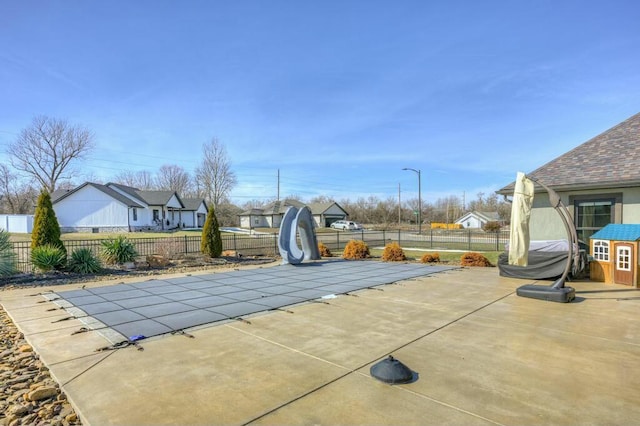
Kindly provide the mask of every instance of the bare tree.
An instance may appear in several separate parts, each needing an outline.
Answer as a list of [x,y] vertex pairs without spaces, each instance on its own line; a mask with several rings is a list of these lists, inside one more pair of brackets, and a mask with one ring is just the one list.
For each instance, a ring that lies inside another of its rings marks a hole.
[[114,182],[142,190],[149,190],[154,188],[152,175],[147,171],[141,171],[135,172],[129,171],[125,171],[120,173],[114,178]]
[[221,202],[226,198],[236,183],[236,179],[235,175],[231,170],[225,147],[217,138],[213,138],[209,143],[203,145],[203,157],[202,161],[195,171],[196,184],[202,196],[211,202],[216,210]]
[[177,192],[181,197],[189,192],[191,182],[191,178],[187,172],[181,167],[177,165],[162,165],[157,173],[155,181],[155,188],[162,190],[169,190]]
[[0,211],[5,213],[14,214],[25,214],[32,213],[34,208],[35,202],[38,196],[38,192],[31,184],[22,182],[6,165],[0,163]]
[[70,179],[76,174],[71,164],[74,160],[82,158],[93,149],[93,134],[88,130],[80,126],[70,124],[66,121],[44,116],[36,116],[30,126],[22,130],[16,141],[8,146],[7,153],[10,157],[10,162],[15,169],[32,177],[44,188],[50,192],[54,191],[58,182],[65,179]]

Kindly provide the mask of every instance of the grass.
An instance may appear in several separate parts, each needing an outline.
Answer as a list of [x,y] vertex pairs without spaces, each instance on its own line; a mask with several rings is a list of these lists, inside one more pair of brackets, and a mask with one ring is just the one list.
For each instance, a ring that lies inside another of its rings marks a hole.
[[[169,232],[137,232],[125,233],[128,239],[149,238],[177,237],[186,236],[200,236],[202,232],[201,230],[195,230],[191,231],[187,230],[179,230],[181,231]],[[60,236],[63,241],[68,240],[102,240],[112,238],[120,233],[64,233]],[[21,233],[10,233],[10,240],[15,242],[22,241],[31,241],[31,234]]]
[[[466,252],[462,251],[441,251],[437,250],[421,251],[403,250],[406,256],[408,261],[419,261],[422,256],[427,253],[433,254],[434,253],[438,253],[442,263],[446,263],[459,264],[461,256]],[[503,251],[482,251],[484,252],[479,252],[487,258],[493,265],[497,265],[498,261],[498,257]],[[381,249],[371,249],[370,252],[371,256],[377,258],[382,256],[383,250]]]

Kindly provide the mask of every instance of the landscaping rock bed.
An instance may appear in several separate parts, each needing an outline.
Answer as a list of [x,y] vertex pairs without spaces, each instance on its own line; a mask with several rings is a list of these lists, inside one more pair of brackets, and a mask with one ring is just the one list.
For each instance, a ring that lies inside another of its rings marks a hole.
[[275,257],[252,256],[248,257],[233,257],[229,256],[217,258],[209,258],[202,256],[191,255],[175,259],[169,259],[165,266],[161,266],[155,258],[153,266],[146,260],[140,261],[129,267],[113,267],[105,268],[101,273],[93,274],[78,274],[58,271],[47,273],[37,273],[17,274],[10,277],[0,279],[0,291],[21,288],[55,285],[59,285],[110,280],[122,278],[155,276],[164,274],[183,273],[215,269],[233,268],[245,266],[269,264],[278,261]]

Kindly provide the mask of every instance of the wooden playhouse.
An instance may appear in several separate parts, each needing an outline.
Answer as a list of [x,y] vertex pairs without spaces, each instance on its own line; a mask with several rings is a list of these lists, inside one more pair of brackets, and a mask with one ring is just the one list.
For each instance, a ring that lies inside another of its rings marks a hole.
[[590,278],[594,281],[601,281],[606,283],[628,285],[638,288],[640,283],[639,268],[640,224],[610,224],[595,233],[590,238],[590,252],[593,258],[590,264]]

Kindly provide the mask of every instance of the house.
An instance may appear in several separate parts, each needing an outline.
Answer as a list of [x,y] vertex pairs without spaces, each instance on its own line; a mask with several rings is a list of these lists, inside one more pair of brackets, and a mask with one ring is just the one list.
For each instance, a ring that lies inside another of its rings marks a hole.
[[483,228],[487,223],[492,222],[499,222],[502,226],[503,222],[500,218],[498,212],[482,212],[474,211],[468,213],[464,215],[460,218],[455,221],[455,224],[458,224],[467,229],[472,228]]
[[317,203],[306,204],[295,200],[286,200],[282,201],[276,201],[262,208],[253,208],[245,211],[240,214],[240,226],[244,228],[256,228],[260,227],[269,228],[278,228],[287,209],[291,206],[295,207],[299,209],[306,205],[311,211],[316,227],[329,227],[334,221],[347,219],[348,215],[347,212],[335,202]]
[[640,245],[640,224],[609,224],[592,235],[590,241],[590,247],[593,260],[590,264],[590,279],[610,283],[629,285],[638,288],[640,284],[638,257]]
[[178,194],[173,191],[151,191],[141,190],[121,184],[109,183],[105,185],[87,182],[71,190],[58,190],[51,194],[52,203],[62,232],[126,232],[148,230],[164,230],[177,228],[188,222],[198,224],[198,214],[202,214],[203,206],[196,206],[195,202],[190,202],[189,207],[185,206]]
[[204,225],[208,211],[208,207],[204,200],[200,198],[184,198],[182,199],[184,207],[182,210],[182,228],[202,228]]
[[[573,219],[580,240],[586,243],[593,234],[610,223],[621,224],[640,224],[640,112],[601,134],[591,139],[526,175],[532,178],[538,180],[557,192]],[[567,235],[563,222],[551,204],[545,190],[536,183],[530,222],[530,235],[533,240],[567,239]],[[515,181],[496,192],[505,196],[513,196]]]

